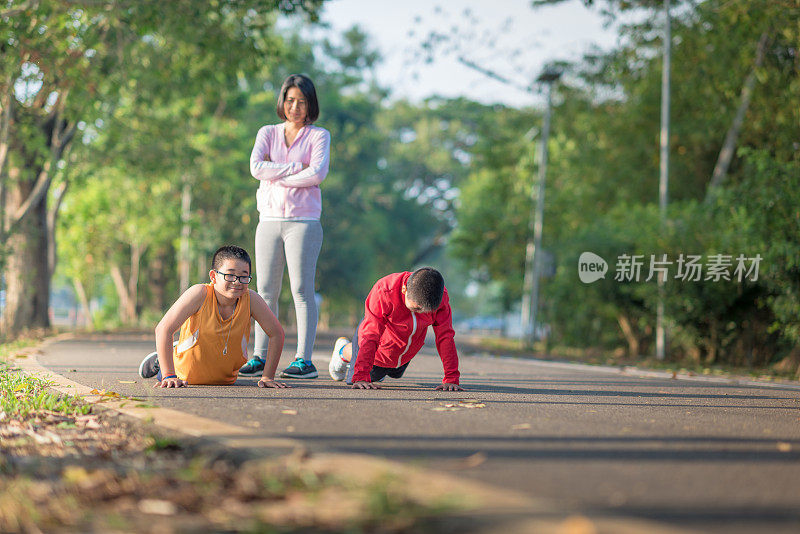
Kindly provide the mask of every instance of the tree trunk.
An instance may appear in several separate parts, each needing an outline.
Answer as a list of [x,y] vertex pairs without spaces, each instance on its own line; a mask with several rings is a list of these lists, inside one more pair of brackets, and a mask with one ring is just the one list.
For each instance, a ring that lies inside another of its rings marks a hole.
[[[62,116],[67,91],[61,94],[50,112],[38,121],[38,125],[48,142],[49,156],[42,164],[37,154],[26,146],[12,143],[13,136],[3,129],[12,127],[13,114],[8,117],[13,100],[3,110],[2,136],[10,139],[2,139],[2,163],[9,170],[0,172],[0,176],[3,180],[2,200],[3,206],[0,234],[5,240],[7,259],[5,270],[7,292],[6,305],[0,325],[0,332],[9,338],[14,338],[27,329],[49,328],[49,303],[50,281],[55,261],[55,250],[50,233],[50,225],[54,224],[59,198],[53,213],[48,213],[47,204],[48,192],[59,161],[72,140],[76,131],[76,124],[67,122]],[[12,166],[8,155],[12,150],[17,153],[17,164]]]
[[740,97],[740,102],[732,124],[727,133],[712,174],[712,177],[707,190],[706,203],[712,198],[714,190],[721,185],[725,178],[736,147],[736,142],[746,113],[748,109],[756,79],[757,72],[763,63],[769,33],[764,32],[759,39],[754,64],[743,85]]
[[[196,259],[197,277],[193,283],[190,279],[190,287],[194,283],[208,283],[210,278],[208,273],[211,269],[211,265],[210,263],[211,257],[205,257],[202,253],[197,255]],[[183,294],[180,291],[179,294]]]
[[138,301],[138,282],[140,267],[140,260],[145,248],[138,244],[134,244],[131,246],[130,275],[128,281],[128,293],[130,297],[130,303],[132,307],[132,312],[131,319],[133,323],[138,323],[138,320],[140,308]]
[[84,286],[79,278],[75,277],[73,280],[73,285],[83,314],[85,318],[87,328],[93,331],[94,326],[88,299]]
[[[14,338],[28,329],[48,328],[50,324],[48,312],[50,285],[50,276],[48,262],[48,246],[46,197],[42,197],[21,219],[14,232],[9,235],[7,241],[7,259],[5,268],[6,286],[6,304],[2,319],[2,332],[9,338]],[[32,182],[22,181],[19,186],[9,190],[8,205],[9,211],[14,212],[27,198]]]
[[150,270],[146,277],[147,291],[149,299],[148,309],[152,309],[161,314],[172,304],[167,302],[167,294],[166,290],[169,282],[168,275],[171,263],[169,259],[174,250],[170,247],[164,247],[153,254],[150,264]]
[[63,181],[56,190],[53,196],[53,206],[49,208],[46,218],[47,227],[48,251],[48,271],[51,279],[55,272],[57,260],[56,235],[56,228],[58,213],[66,191],[69,182]]
[[181,198],[181,220],[182,224],[180,241],[178,267],[179,271],[179,293],[182,294],[188,289],[191,283],[190,278],[190,240],[191,228],[189,223],[191,216],[191,189],[187,174],[182,177],[183,184]]
[[135,314],[135,304],[131,304],[131,299],[120,267],[115,263],[111,263],[110,272],[119,300],[119,315],[120,321],[124,324],[129,324],[133,322],[133,317]]
[[634,330],[633,326],[627,316],[623,315],[618,315],[617,320],[624,337],[628,345],[628,355],[632,358],[638,358],[640,351],[640,341]]
[[138,244],[132,244],[130,254],[130,266],[129,275],[126,281],[121,268],[114,262],[111,263],[110,272],[120,302],[119,307],[119,316],[122,323],[128,325],[132,325],[138,323],[138,309],[137,305],[138,285],[138,277],[139,273],[141,256],[145,248]]
[[6,199],[6,173],[5,175],[6,162],[9,149],[9,136],[10,124],[12,119],[11,112],[11,108],[13,96],[13,76],[9,73],[8,77],[5,83],[5,90],[0,101],[0,207],[0,243],[5,242],[5,217],[6,209],[5,205]]

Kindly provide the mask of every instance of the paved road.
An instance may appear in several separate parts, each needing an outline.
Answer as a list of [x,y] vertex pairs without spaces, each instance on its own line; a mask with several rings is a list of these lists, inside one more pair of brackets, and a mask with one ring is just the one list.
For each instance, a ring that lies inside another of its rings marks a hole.
[[[263,390],[255,387],[256,378],[242,378],[231,387],[196,386],[174,390],[155,389],[135,375],[140,359],[154,346],[150,335],[107,336],[96,335],[52,344],[38,360],[48,368],[79,383],[151,399],[157,405],[252,428],[266,436],[299,439],[313,450],[369,453],[446,471],[541,498],[564,510],[576,510],[591,516],[617,516],[644,519],[693,532],[800,532],[800,388],[795,386],[645,377],[630,371],[465,354],[461,356],[462,384],[468,391],[455,393],[432,391],[442,376],[441,362],[429,348],[414,360],[402,380],[388,380],[380,391],[355,391],[327,378],[327,364],[334,337],[321,334],[312,358],[322,374],[318,380],[291,381],[291,390]],[[290,339],[281,366],[294,356]]]

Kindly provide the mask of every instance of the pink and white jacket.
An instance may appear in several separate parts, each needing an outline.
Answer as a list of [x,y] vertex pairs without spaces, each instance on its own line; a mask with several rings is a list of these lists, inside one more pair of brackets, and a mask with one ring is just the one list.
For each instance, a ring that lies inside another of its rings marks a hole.
[[[321,194],[319,185],[325,178],[329,170],[330,148],[330,134],[326,129],[312,125],[307,125],[300,130],[291,146],[286,147],[284,123],[262,127],[258,132],[250,159],[250,169],[252,176],[260,181],[257,193],[257,207],[261,218],[291,218],[298,217],[319,219],[321,212]],[[303,169],[304,163],[308,167]]]

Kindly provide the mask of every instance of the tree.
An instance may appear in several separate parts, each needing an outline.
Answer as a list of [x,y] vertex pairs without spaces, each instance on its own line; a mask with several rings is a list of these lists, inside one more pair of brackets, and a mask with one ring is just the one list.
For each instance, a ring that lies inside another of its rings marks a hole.
[[[571,66],[559,89],[550,146],[544,248],[555,253],[556,276],[544,286],[543,312],[559,342],[613,348],[623,343],[632,356],[639,356],[651,336],[657,292],[654,284],[622,284],[605,280],[586,287],[575,277],[578,254],[588,250],[614,259],[618,254],[693,253],[756,253],[753,243],[768,243],[765,234],[750,235],[743,231],[772,201],[776,206],[792,196],[774,179],[796,170],[796,140],[800,135],[800,110],[788,103],[798,98],[796,4],[783,2],[676,2],[673,23],[674,35],[670,199],[669,226],[661,228],[656,202],[658,195],[657,161],[660,71],[659,1],[594,2],[614,18],[622,9],[635,8],[644,15],[623,26],[621,44],[610,52],[589,56]],[[782,350],[794,327],[789,317],[797,290],[791,282],[791,268],[762,281],[728,288],[711,282],[671,285],[665,297],[669,319],[674,326],[673,347],[675,357],[690,356],[697,361],[763,365]],[[509,222],[524,212],[518,205],[522,176],[513,172],[513,161],[524,162],[525,155],[520,151],[508,159],[504,172],[476,169],[462,191],[456,245],[459,256],[519,288],[521,267],[507,258],[519,256],[524,239]],[[724,203],[703,206],[727,132],[736,126],[743,88],[749,87],[750,98],[723,188]],[[742,214],[743,185],[765,191],[763,195],[749,195],[747,216],[731,221],[730,213]],[[473,237],[481,233],[501,237],[506,243]],[[760,65],[758,49],[764,34],[768,35]],[[787,222],[775,236],[792,229],[794,222]],[[759,157],[750,161],[749,150],[755,150]],[[777,263],[794,265],[781,256]]]
[[[27,2],[10,2],[0,12],[0,42],[3,53],[0,73],[0,205],[3,209],[2,233],[6,246],[7,304],[3,315],[2,332],[13,336],[25,328],[46,327],[50,277],[54,268],[46,259],[55,257],[53,231],[60,199],[48,206],[48,191],[82,123],[91,124],[109,114],[117,106],[121,87],[139,87],[149,98],[158,96],[149,92],[155,85],[162,91],[208,97],[234,84],[239,70],[253,67],[276,53],[278,42],[271,33],[272,14],[279,9],[289,12],[303,10],[314,16],[322,0],[262,2],[258,1],[170,2],[143,1],[124,5],[102,2],[60,2],[46,0]],[[191,63],[169,61],[192,57]]]

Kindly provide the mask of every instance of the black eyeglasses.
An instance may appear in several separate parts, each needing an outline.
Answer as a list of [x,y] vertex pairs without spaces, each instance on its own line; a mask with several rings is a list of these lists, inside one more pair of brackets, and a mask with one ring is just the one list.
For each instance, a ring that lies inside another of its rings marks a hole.
[[234,282],[238,280],[241,283],[247,285],[252,279],[250,275],[238,276],[234,274],[228,273],[224,273],[214,269],[215,272],[223,276],[223,279],[228,282]]

